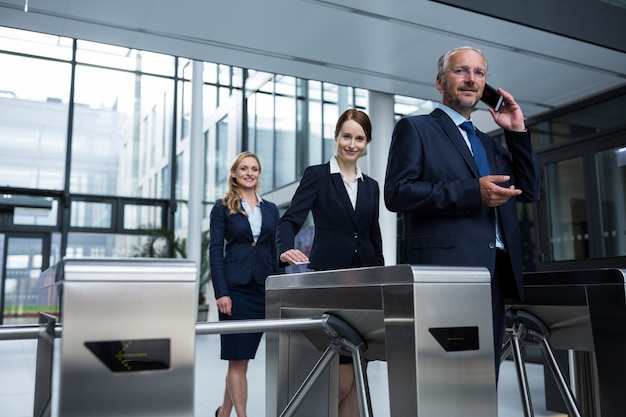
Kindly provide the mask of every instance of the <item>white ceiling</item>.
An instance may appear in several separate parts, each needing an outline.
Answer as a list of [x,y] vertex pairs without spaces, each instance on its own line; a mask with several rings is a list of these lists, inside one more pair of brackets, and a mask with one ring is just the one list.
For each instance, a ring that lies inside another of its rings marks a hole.
[[[489,61],[489,83],[512,93],[528,117],[626,84],[626,54],[609,49],[425,0],[108,0],[0,0],[0,25],[71,37],[306,78],[438,101],[440,96],[434,86],[437,59],[442,52],[458,46],[469,45],[483,49]],[[28,1],[28,12],[24,12],[25,1]]]

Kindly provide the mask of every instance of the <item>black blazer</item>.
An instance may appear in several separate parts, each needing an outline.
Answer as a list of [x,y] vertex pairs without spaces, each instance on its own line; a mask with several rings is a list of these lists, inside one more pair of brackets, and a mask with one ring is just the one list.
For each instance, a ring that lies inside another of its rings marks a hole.
[[[310,256],[310,268],[316,270],[338,269],[351,267],[356,253],[361,264],[355,266],[383,266],[382,239],[379,223],[379,200],[380,194],[378,183],[370,177],[363,175],[363,181],[359,180],[356,209],[352,207],[349,197],[339,173],[330,174],[330,162],[319,165],[311,166],[306,169],[289,207],[279,221],[277,231],[277,245],[279,254],[294,247],[294,239],[308,215],[312,211],[315,227],[315,234]],[[281,266],[287,265],[281,262]]]
[[[456,125],[443,110],[436,109],[431,114],[404,118],[396,124],[392,138],[385,182],[384,195],[386,206],[390,211],[407,213],[409,227],[407,239],[409,263],[460,266],[486,266],[493,275],[495,264],[495,210],[482,205],[479,187],[479,172],[470,151]],[[492,174],[508,174],[512,178],[502,186],[514,185],[523,191],[521,195],[497,208],[505,243],[513,268],[518,292],[521,298],[523,286],[521,242],[516,210],[516,201],[527,203],[536,201],[540,198],[538,158],[532,148],[529,133],[504,132],[508,150],[482,132],[476,131],[487,152]]]
[[276,205],[266,200],[262,200],[260,207],[262,211],[262,222],[261,231],[256,243],[254,242],[250,224],[246,216],[240,213],[231,215],[220,199],[215,204],[210,213],[210,244],[209,249],[211,277],[216,299],[229,294],[229,287],[247,285],[253,280],[263,285],[268,275],[280,273],[276,248],[276,227],[279,217],[279,213]]

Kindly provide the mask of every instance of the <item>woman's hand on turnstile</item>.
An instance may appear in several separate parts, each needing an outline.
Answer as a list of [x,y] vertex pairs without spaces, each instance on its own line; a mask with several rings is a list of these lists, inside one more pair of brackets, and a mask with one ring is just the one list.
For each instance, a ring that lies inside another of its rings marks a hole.
[[297,249],[289,249],[281,254],[280,257],[281,262],[288,263],[292,265],[304,264],[309,262],[309,258],[303,253]]
[[216,300],[216,304],[219,312],[223,314],[230,315],[228,316],[232,315],[232,301],[230,297],[231,296],[223,296],[217,299]]

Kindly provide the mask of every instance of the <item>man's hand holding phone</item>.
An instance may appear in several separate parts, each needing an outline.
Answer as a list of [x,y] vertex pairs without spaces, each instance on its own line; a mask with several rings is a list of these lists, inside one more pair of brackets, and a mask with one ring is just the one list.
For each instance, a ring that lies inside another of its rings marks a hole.
[[[496,106],[497,110],[493,107],[489,107],[488,109],[494,120],[502,129],[515,132],[522,132],[526,131],[524,116],[520,107],[514,99],[512,95],[503,89],[500,88],[495,91],[501,99],[496,100],[500,102],[500,104]],[[487,91],[488,86],[486,83],[484,91]],[[484,92],[482,97],[485,97]],[[490,89],[494,89],[491,86]]]
[[499,111],[502,105],[504,100],[503,96],[499,93],[497,89],[494,88],[488,84],[485,84],[482,96],[480,100],[496,111]]

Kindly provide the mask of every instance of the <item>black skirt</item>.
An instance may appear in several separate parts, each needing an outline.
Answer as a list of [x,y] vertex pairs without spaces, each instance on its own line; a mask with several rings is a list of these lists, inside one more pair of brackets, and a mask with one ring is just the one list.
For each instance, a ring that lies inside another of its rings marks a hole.
[[[253,281],[245,286],[229,288],[229,294],[232,301],[232,317],[219,312],[219,321],[228,321],[254,319],[265,319],[265,293],[264,286]],[[221,359],[226,360],[241,360],[254,359],[263,333],[243,333],[241,334],[221,334]]]

